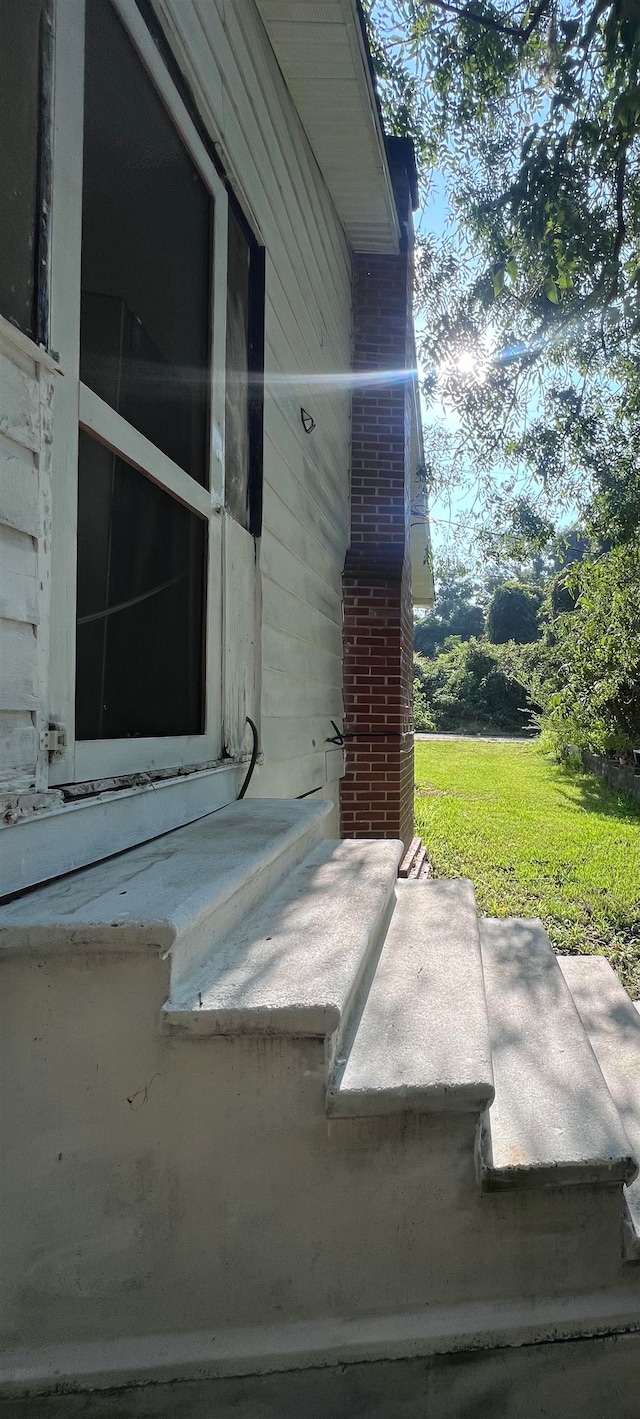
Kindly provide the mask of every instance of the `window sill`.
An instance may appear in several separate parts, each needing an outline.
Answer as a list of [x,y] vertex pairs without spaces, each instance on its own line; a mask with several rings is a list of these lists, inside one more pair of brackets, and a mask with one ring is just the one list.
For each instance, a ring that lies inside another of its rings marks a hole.
[[0,314],[0,348],[10,353],[15,350],[50,372],[59,374],[63,373],[60,363],[55,358]]
[[234,763],[219,764],[214,768],[117,791],[104,792],[38,813],[1,829],[0,898],[12,894],[101,860],[201,818],[236,799],[247,766]]

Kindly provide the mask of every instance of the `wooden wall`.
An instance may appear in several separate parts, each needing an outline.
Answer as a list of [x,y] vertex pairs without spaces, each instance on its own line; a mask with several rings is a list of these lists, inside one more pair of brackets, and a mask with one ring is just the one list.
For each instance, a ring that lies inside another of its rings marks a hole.
[[[351,360],[351,262],[347,243],[252,0],[159,0],[156,6],[235,191],[266,250],[266,373],[263,534],[259,554],[262,613],[261,678],[261,738],[265,761],[254,780],[254,791],[263,795],[297,795],[319,788],[336,769],[336,756],[325,743],[333,720],[342,721],[341,575],[349,534],[349,448],[350,388],[334,376],[349,371]],[[317,424],[312,434],[305,434],[299,413],[302,405]]]
[[51,401],[54,376],[47,365],[30,357],[29,342],[5,321],[0,321],[0,822],[11,822],[58,799],[58,794],[47,795],[46,752],[40,748],[40,735],[46,724],[47,624],[50,524],[49,466],[51,439]]

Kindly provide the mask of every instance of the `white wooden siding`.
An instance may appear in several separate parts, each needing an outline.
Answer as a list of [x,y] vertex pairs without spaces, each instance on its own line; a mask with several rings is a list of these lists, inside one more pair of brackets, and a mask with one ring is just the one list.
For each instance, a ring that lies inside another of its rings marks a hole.
[[[217,145],[234,189],[266,250],[264,506],[263,535],[259,553],[262,635],[257,648],[262,681],[260,726],[263,761],[249,791],[258,794],[301,794],[325,785],[327,772],[326,738],[333,734],[331,719],[342,725],[342,569],[349,536],[349,387],[334,376],[348,374],[351,358],[351,273],[349,249],[325,185],[280,72],[253,0],[157,0],[156,8],[196,98],[203,119]],[[235,701],[225,709],[237,735],[241,732],[238,685],[250,700],[246,668],[234,674],[226,651],[226,679]],[[240,638],[246,665],[250,639],[248,606]],[[302,405],[317,423],[313,433],[306,435],[299,416]],[[238,619],[238,607],[224,616],[228,631]]]
[[46,687],[50,534],[49,460],[51,439],[50,420],[53,375],[50,361],[5,320],[0,320],[0,819],[12,821],[32,811],[35,801],[40,809],[57,800],[58,795],[46,796],[46,757],[40,747],[40,735],[47,722]]

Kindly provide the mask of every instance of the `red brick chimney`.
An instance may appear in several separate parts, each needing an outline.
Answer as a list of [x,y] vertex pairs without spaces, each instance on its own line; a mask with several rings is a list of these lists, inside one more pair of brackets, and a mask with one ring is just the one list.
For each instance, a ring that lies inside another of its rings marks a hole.
[[[354,258],[353,368],[356,372],[371,371],[373,381],[355,389],[352,403],[351,540],[343,575],[344,621],[343,625],[346,774],[341,783],[341,830],[345,837],[399,837],[408,845],[413,831],[414,752],[412,702],[413,628],[410,559],[410,470],[408,458],[412,392],[411,381],[402,374],[413,367],[414,354],[412,307],[412,213],[417,199],[414,147],[409,139],[389,139],[388,152],[401,229],[401,249],[397,256],[357,253]],[[397,378],[376,382],[375,373],[397,371]]]

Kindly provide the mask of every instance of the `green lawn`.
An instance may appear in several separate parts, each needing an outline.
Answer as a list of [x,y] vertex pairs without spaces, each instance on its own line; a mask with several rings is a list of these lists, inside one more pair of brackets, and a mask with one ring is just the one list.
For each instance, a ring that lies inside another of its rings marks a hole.
[[436,877],[468,876],[474,881],[480,913],[487,915],[533,915],[541,918],[556,949],[569,953],[605,953],[632,995],[640,998],[640,806],[589,774],[562,767],[545,755],[535,743],[492,743],[453,741],[416,742],[416,831],[426,844]]

